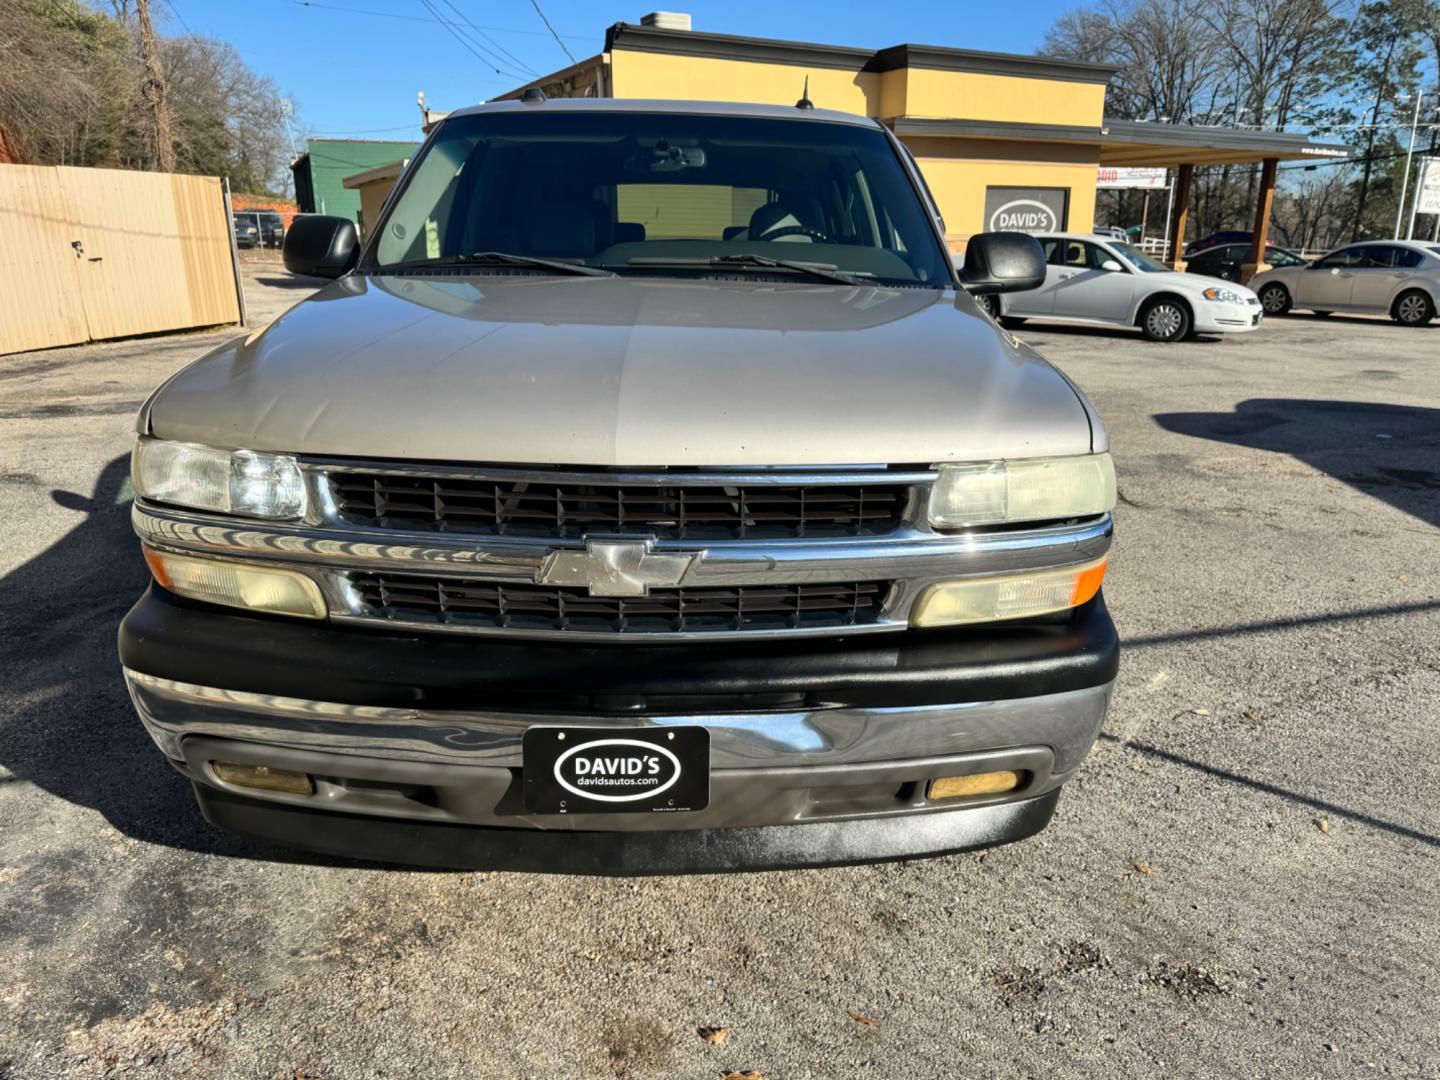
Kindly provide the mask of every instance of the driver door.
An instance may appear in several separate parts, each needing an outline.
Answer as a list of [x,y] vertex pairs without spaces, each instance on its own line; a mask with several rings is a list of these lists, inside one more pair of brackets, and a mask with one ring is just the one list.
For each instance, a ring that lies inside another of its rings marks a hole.
[[1042,238],[1040,240],[1046,259],[1046,277],[1044,283],[1036,289],[1017,292],[1005,295],[1002,302],[1004,313],[1019,316],[1037,316],[1048,315],[1053,311],[1055,291],[1063,265],[1062,261],[1065,241],[1058,238]]
[[[1128,322],[1134,286],[1132,276],[1124,269],[1121,261],[1099,245],[1081,240],[1066,240],[1062,242],[1065,252],[1064,264],[1059,270],[1054,296],[1053,315],[1057,318]],[[1107,262],[1118,265],[1120,269],[1104,269]]]
[[1361,260],[1362,247],[1342,248],[1326,256],[1300,272],[1295,280],[1294,306],[1314,310],[1335,310],[1350,306],[1355,277],[1355,268]]

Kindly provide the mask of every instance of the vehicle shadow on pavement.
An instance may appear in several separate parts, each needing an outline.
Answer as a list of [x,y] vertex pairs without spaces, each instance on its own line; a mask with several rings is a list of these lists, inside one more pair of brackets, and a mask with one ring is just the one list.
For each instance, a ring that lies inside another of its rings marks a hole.
[[[1159,344],[1145,340],[1138,327],[1128,326],[1101,326],[1045,322],[1043,318],[1038,321],[1027,321],[1013,331],[1017,336],[1025,340],[1028,335],[1055,335],[1059,337],[1084,337],[1129,340],[1146,345]],[[1180,347],[1191,346],[1211,346],[1224,340],[1224,335],[1214,334],[1197,334],[1178,342],[1169,343]]]
[[1231,413],[1157,413],[1153,419],[1166,431],[1289,455],[1432,526],[1440,526],[1440,409],[1363,402],[1283,399],[1251,399],[1239,403]]
[[119,832],[134,839],[190,851],[246,858],[353,866],[369,864],[299,855],[229,835],[205,822],[194,803],[189,783],[169,766],[142,727],[125,690],[116,653],[117,624],[149,582],[132,527],[127,454],[106,464],[91,496],[54,490],[50,495],[60,505],[86,514],[84,522],[42,553],[0,579],[5,608],[0,614],[0,665],[9,699],[9,724],[0,730],[0,762],[12,775],[66,801],[98,811]]

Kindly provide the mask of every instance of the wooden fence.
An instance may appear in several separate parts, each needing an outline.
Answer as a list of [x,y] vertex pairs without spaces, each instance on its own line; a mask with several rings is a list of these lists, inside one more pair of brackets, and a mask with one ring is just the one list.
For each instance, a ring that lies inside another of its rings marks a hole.
[[242,321],[242,300],[232,249],[230,219],[221,182],[216,178],[102,169],[0,165],[0,354],[125,336]]

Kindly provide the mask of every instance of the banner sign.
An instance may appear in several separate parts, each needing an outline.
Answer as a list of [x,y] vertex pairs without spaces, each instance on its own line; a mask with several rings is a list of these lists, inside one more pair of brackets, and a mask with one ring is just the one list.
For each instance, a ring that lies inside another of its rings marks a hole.
[[1167,185],[1167,170],[1163,168],[1139,167],[1115,167],[1099,166],[1097,172],[1097,189],[1165,189]]
[[1424,158],[1422,170],[1418,185],[1416,212],[1423,214],[1440,214],[1440,158]]
[[1069,188],[987,187],[985,201],[985,231],[1017,231],[1035,234],[1062,231],[1067,227]]

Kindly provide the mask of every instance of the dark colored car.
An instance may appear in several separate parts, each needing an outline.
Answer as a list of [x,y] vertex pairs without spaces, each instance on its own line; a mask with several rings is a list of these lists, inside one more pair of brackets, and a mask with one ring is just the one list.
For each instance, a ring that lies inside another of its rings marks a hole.
[[261,240],[260,230],[253,214],[235,212],[233,216],[234,228],[237,248],[246,249],[253,248],[260,244]]
[[1196,253],[1224,244],[1247,242],[1251,240],[1252,233],[1232,230],[1215,232],[1191,243],[1184,251],[1187,258]]
[[266,247],[275,248],[282,246],[285,233],[284,221],[279,212],[272,210],[261,210],[251,212],[259,227],[262,246]]
[[[1224,244],[1202,250],[1187,259],[1186,272],[1233,281],[1239,281],[1241,267],[1251,259],[1252,246],[1248,239],[1241,243]],[[1308,261],[1288,250],[1274,245],[1267,245],[1265,261],[1270,267],[1292,267],[1308,265]]]

